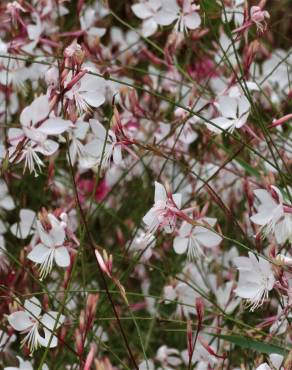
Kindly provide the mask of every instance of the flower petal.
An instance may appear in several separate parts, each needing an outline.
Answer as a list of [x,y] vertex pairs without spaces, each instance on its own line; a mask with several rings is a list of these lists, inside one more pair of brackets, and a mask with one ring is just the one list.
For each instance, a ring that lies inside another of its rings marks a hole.
[[32,297],[32,298],[25,300],[24,307],[27,312],[28,312],[29,316],[33,317],[34,319],[39,317],[41,313],[42,307],[40,302],[36,297]]
[[68,251],[66,247],[60,247],[55,249],[55,261],[58,266],[63,267],[68,267],[70,264],[70,256]]
[[47,247],[42,244],[37,244],[28,255],[27,258],[36,263],[43,263],[47,257],[50,252],[50,248]]
[[175,238],[173,244],[174,251],[178,254],[182,254],[186,252],[188,247],[189,241],[189,239],[187,238],[179,237],[179,236]]
[[16,330],[18,331],[22,331],[26,330],[32,326],[32,323],[28,315],[25,311],[17,311],[8,316],[8,321],[11,326]]

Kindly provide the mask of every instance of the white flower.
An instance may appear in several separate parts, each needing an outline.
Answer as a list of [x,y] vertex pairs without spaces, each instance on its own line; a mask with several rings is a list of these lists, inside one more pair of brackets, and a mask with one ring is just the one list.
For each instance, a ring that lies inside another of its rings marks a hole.
[[[33,297],[24,301],[24,310],[15,312],[9,315],[8,318],[9,324],[16,330],[24,334],[26,334],[22,341],[22,345],[27,344],[31,352],[35,351],[40,346],[48,347],[52,348],[57,346],[57,338],[52,331],[56,330],[64,321],[66,316],[62,315],[58,316],[58,312],[54,311],[50,311],[42,316],[41,313],[42,309],[40,301],[35,297]],[[40,328],[44,331],[44,337],[39,332]]]
[[228,314],[232,313],[239,303],[239,298],[233,299],[231,295],[232,295],[233,282],[230,281],[225,284],[224,285],[219,287],[214,290],[214,293],[216,297],[217,302],[220,307],[224,312]]
[[80,21],[81,29],[85,31],[89,36],[96,37],[96,36],[101,37],[106,33],[106,28],[104,28],[94,27],[93,25],[96,21],[97,17],[96,10],[90,7],[88,7],[80,18]]
[[[230,21],[234,20],[234,22],[237,27],[241,25],[243,25],[242,24],[244,20],[244,0],[231,0],[229,6],[225,6],[225,12],[222,11],[222,20],[225,24],[226,19],[225,18],[225,14],[226,13],[227,22],[232,22]],[[218,3],[221,4],[221,1],[219,0]]]
[[92,131],[94,135],[94,139],[85,145],[84,148],[85,153],[93,159],[94,165],[102,165],[102,168],[108,168],[110,164],[111,158],[116,165],[120,164],[122,160],[121,146],[118,141],[114,132],[110,129],[107,131],[101,123],[97,120],[91,119],[89,122]]
[[287,214],[284,214],[283,204],[283,199],[280,191],[275,186],[271,186],[274,192],[278,199],[277,202],[268,191],[264,189],[258,189],[254,190],[254,195],[259,199],[259,204],[257,207],[257,213],[250,217],[251,221],[256,224],[261,226],[261,230],[266,237],[270,233],[275,233],[276,240],[280,243],[282,243],[291,238],[291,215]]
[[273,353],[274,354],[270,354],[269,357],[271,363],[275,368],[275,369],[279,370],[280,369],[283,362],[284,358],[283,356],[279,354]]
[[143,20],[142,27],[142,34],[144,37],[148,37],[152,35],[157,31],[158,27],[158,25],[154,18],[155,15],[161,6],[161,0],[148,0],[143,2],[135,4],[131,6],[132,10],[137,17]]
[[77,159],[85,155],[83,143],[81,141],[85,139],[87,133],[89,128],[89,123],[82,120],[78,120],[75,124],[74,127],[69,130],[70,145],[69,150],[70,158],[73,165],[74,165]]
[[174,240],[173,247],[177,254],[182,254],[187,252],[190,259],[204,255],[203,247],[212,248],[216,246],[221,242],[222,238],[214,232],[206,228],[215,226],[217,219],[205,217],[196,221],[202,225],[206,224],[207,227],[202,226],[193,226],[185,221],[182,224],[179,230],[178,235]]
[[8,193],[8,188],[4,180],[0,180],[0,210],[1,208],[7,211],[13,210],[15,207],[15,205],[13,199]]
[[[94,75],[86,73],[65,95],[66,98],[75,102],[77,109],[80,114],[91,110],[91,107],[96,108],[100,106],[105,102],[104,89],[104,81],[101,77]],[[72,78],[72,72],[69,72],[67,78],[67,83],[69,84]],[[96,72],[95,68],[88,67],[87,70],[92,72]]]
[[152,234],[148,234],[143,231],[145,230],[139,229],[136,234],[134,238],[128,246],[127,248],[137,256],[141,256],[140,260],[144,262],[148,261],[151,258],[152,254],[152,249],[155,245],[155,238]]
[[[31,105],[27,106],[22,112],[20,116],[21,129],[17,128],[11,128],[8,132],[8,139],[10,144],[9,151],[10,161],[18,163],[24,159],[25,159],[25,165],[24,169],[29,168],[30,172],[35,172],[35,164],[39,169],[44,165],[37,153],[49,156],[53,154],[57,151],[59,144],[52,140],[48,139],[49,134],[50,135],[56,136],[61,134],[71,126],[71,121],[66,120],[56,117],[47,118],[50,112],[49,100],[47,96],[43,95],[34,100]],[[19,149],[18,146],[23,141],[23,148]],[[29,141],[25,143],[25,139]]]
[[148,233],[154,233],[159,227],[163,228],[166,233],[172,233],[175,229],[177,217],[176,213],[181,206],[181,194],[176,194],[168,195],[163,185],[155,181],[155,186],[154,205],[147,213],[143,218],[143,222],[146,224]]
[[163,294],[164,299],[166,300],[165,303],[168,304],[176,300],[178,301],[175,313],[175,316],[180,317],[184,317],[188,318],[192,315],[196,314],[196,310],[194,305],[195,299],[200,295],[196,291],[187,284],[183,282],[179,282],[173,286],[172,285],[168,285],[164,287]]
[[176,21],[175,30],[179,32],[183,32],[188,29],[193,30],[199,27],[201,23],[201,19],[197,11],[200,8],[194,4],[193,5],[191,0],[183,0],[182,10],[178,5],[176,0],[161,0],[162,6],[159,11],[155,14],[154,19],[159,25],[166,26]]
[[20,216],[20,221],[12,225],[10,229],[13,235],[20,239],[25,239],[34,232],[35,224],[36,213],[33,211],[29,209],[21,209],[20,211],[19,218]]
[[263,304],[264,300],[268,298],[269,291],[272,291],[275,281],[275,280],[271,266],[268,261],[261,257],[256,257],[253,253],[249,252],[247,257],[235,257],[234,262],[236,266],[239,271],[239,279],[238,286],[235,290],[235,293],[240,297],[248,300],[252,311],[259,306]]
[[222,115],[211,120],[216,126],[209,123],[205,124],[210,131],[217,133],[222,133],[221,129],[230,131],[231,133],[236,128],[240,128],[246,123],[249,113],[250,108],[250,104],[248,100],[245,96],[237,97],[224,96],[220,96],[215,104],[217,108]]
[[46,277],[48,273],[52,270],[54,260],[59,267],[68,267],[70,264],[70,256],[67,248],[63,245],[65,240],[66,235],[64,228],[64,224],[57,219],[53,214],[48,214],[48,218],[52,227],[47,231],[43,226],[40,221],[37,221],[37,231],[41,242],[34,247],[27,257],[32,261],[40,265],[40,274],[41,278]]
[[191,0],[184,0],[181,9],[175,0],[149,0],[144,2],[132,5],[132,9],[134,13],[138,18],[143,19],[142,30],[142,34],[144,37],[148,37],[152,35],[157,31],[158,25],[165,26],[169,25],[176,21],[175,30],[179,32],[183,32],[187,29],[193,30],[199,27],[201,23],[201,19],[197,11],[199,7],[193,4]]

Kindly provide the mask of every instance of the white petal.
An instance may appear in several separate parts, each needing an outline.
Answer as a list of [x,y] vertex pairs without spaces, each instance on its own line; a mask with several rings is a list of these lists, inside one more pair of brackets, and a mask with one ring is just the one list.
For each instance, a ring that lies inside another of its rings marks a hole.
[[9,323],[15,330],[20,331],[26,330],[32,326],[32,323],[29,318],[28,314],[24,311],[17,311],[8,316],[8,321]]
[[40,221],[37,221],[37,230],[41,240],[44,245],[48,247],[52,247],[54,246],[54,242],[49,232],[46,231],[43,227]]
[[[55,311],[49,311],[49,312],[44,314],[41,321],[44,326],[48,329],[53,330],[55,326],[56,329],[60,327],[60,325],[62,325],[65,320],[65,316],[61,314],[59,318],[59,313]],[[57,319],[58,317],[58,321],[57,323]]]
[[146,6],[147,5],[142,3],[140,4],[135,4],[131,6],[131,8],[133,12],[137,17],[141,19],[145,19],[151,17],[152,15],[151,9],[150,8]]
[[32,318],[37,318],[40,316],[42,308],[41,305],[40,301],[35,297],[31,297],[30,299],[25,300],[24,307],[27,312],[28,312],[29,316],[34,317]]
[[195,231],[195,237],[201,245],[206,246],[204,247],[211,248],[216,246],[221,243],[222,238],[220,236],[213,232],[209,230],[207,230],[201,227],[196,227],[194,233]]
[[105,98],[103,94],[96,91],[87,91],[89,92],[80,93],[80,94],[85,101],[91,106],[96,108],[100,106],[105,102]]
[[114,147],[113,154],[113,160],[116,165],[120,164],[122,160],[122,156],[121,147],[122,146],[118,145]]
[[71,121],[62,119],[62,118],[57,117],[55,118],[50,118],[45,121],[37,130],[41,132],[48,135],[57,135],[61,134],[67,130],[68,130],[72,123]]
[[22,125],[27,126],[32,122],[32,124],[35,124],[40,121],[44,119],[48,116],[50,110],[48,97],[46,95],[42,95],[34,100],[31,105],[25,108],[22,112],[20,116],[20,121]]
[[90,119],[89,122],[91,129],[96,137],[103,141],[105,140],[106,136],[106,130],[102,124],[98,121],[94,119]]
[[179,16],[175,13],[170,11],[165,11],[163,8],[162,10],[156,13],[153,18],[157,24],[161,25],[162,26],[166,26],[172,24],[178,17]]
[[144,37],[148,37],[156,33],[157,29],[158,29],[158,25],[157,24],[153,18],[146,19],[148,20],[143,21],[142,26],[142,34]]
[[182,199],[182,195],[178,193],[172,195],[173,199],[173,200],[177,207],[178,208],[180,209],[181,207]]
[[261,286],[258,285],[254,283],[247,283],[244,285],[240,285],[234,290],[237,295],[242,298],[248,299],[252,299],[258,296],[261,290]]
[[192,30],[197,28],[199,27],[201,23],[201,19],[198,13],[194,12],[192,13],[187,15],[183,17],[183,20],[186,27]]
[[281,355],[277,354],[270,354],[270,356],[269,357],[271,362],[276,369],[279,370],[284,359],[285,358]]
[[246,257],[235,257],[233,260],[234,263],[239,270],[243,270],[248,271],[252,269],[252,265],[250,259]]
[[236,98],[234,98],[227,96],[221,96],[220,98],[219,96],[217,103],[218,108],[224,117],[231,118],[233,119],[237,117],[237,109],[238,103]]
[[[93,140],[89,142],[84,146],[84,152],[88,155],[89,155],[93,157],[99,157],[101,156],[103,147],[101,141],[99,140]],[[106,151],[106,148],[105,149]]]
[[245,96],[243,96],[239,98],[238,103],[238,116],[241,117],[242,117],[244,113],[249,112],[250,108],[250,104],[248,100]]
[[155,213],[153,209],[150,209],[143,218],[143,222],[148,226],[152,225],[152,224],[155,219]]
[[174,251],[178,254],[182,254],[186,252],[188,247],[189,242],[189,238],[177,237],[174,239],[173,245]]
[[165,201],[167,200],[167,196],[166,191],[163,185],[158,182],[155,182],[155,189],[154,202],[156,203],[158,201]]
[[261,212],[262,213],[258,213],[250,217],[250,220],[254,223],[261,226],[265,225],[271,220],[273,215],[271,213]]
[[188,236],[190,233],[193,227],[191,224],[185,221],[184,220],[180,228],[179,232],[179,236],[184,237]]
[[213,119],[210,121],[214,124],[208,123],[206,124],[207,128],[211,131],[219,134],[221,133],[228,128],[233,124],[233,121],[227,118],[223,117],[217,117]]
[[47,257],[50,252],[50,249],[42,244],[37,244],[28,255],[27,258],[36,263],[43,263]]
[[60,247],[55,249],[55,261],[58,266],[63,267],[68,267],[70,264],[70,256],[68,251],[66,247]]
[[275,207],[278,205],[272,197],[267,190],[263,189],[257,189],[253,191],[255,195],[259,200],[260,202],[268,206]]
[[16,207],[15,206],[13,199],[10,195],[6,195],[5,197],[0,200],[0,207],[1,207],[8,211],[11,210],[12,210]]
[[53,239],[54,243],[54,246],[59,246],[63,245],[65,238],[66,235],[65,232],[64,228],[61,226],[55,226],[51,231],[50,229],[50,234]]

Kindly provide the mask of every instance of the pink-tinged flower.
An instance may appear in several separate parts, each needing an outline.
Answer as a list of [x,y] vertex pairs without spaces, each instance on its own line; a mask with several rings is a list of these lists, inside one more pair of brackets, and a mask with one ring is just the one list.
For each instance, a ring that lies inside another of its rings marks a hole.
[[240,33],[238,32],[246,33],[248,29],[252,27],[255,23],[258,33],[262,33],[266,30],[267,26],[266,18],[267,19],[271,18],[270,17],[270,13],[269,15],[268,11],[262,9],[262,6],[252,6],[250,10],[250,15],[249,19],[246,20],[243,25],[233,30],[233,33]]
[[163,229],[166,233],[172,233],[175,229],[177,217],[177,213],[181,206],[181,201],[182,199],[181,194],[167,194],[167,193],[163,185],[155,181],[154,205],[147,213],[143,218],[143,221],[147,227],[147,233],[154,233],[159,227]]
[[240,297],[248,300],[249,304],[251,307],[251,311],[253,311],[258,307],[263,304],[268,297],[269,292],[273,289],[275,283],[275,279],[270,263],[262,257],[256,257],[253,253],[249,252],[247,257],[235,257],[234,262],[236,266],[239,271],[239,277],[238,286],[235,290],[235,293]]
[[[53,348],[57,346],[58,339],[54,334],[54,330],[58,329],[65,319],[65,315],[59,315],[57,311],[50,311],[41,316],[42,307],[40,301],[35,297],[33,297],[24,301],[24,310],[15,312],[8,316],[8,322],[14,329],[24,334],[26,334],[22,341],[22,345],[27,344],[31,352],[35,351],[40,346]],[[43,330],[44,336],[40,334],[39,329]]]
[[220,244],[222,237],[216,233],[209,229],[209,227],[214,227],[217,221],[216,219],[212,218],[205,217],[195,221],[203,225],[206,224],[206,227],[202,226],[194,226],[185,221],[182,224],[178,232],[178,236],[174,239],[173,248],[177,254],[182,254],[187,253],[189,259],[193,259],[200,256],[204,255],[204,248],[213,248]]
[[59,221],[53,214],[49,213],[47,216],[50,223],[50,227],[47,231],[39,220],[37,223],[37,231],[41,242],[37,244],[27,256],[30,260],[40,265],[40,275],[42,279],[48,275],[52,269],[54,261],[59,267],[68,267],[70,264],[70,257],[69,253],[67,249],[64,245],[66,235],[65,231],[65,227],[64,223]]
[[233,132],[235,128],[241,128],[246,122],[249,115],[250,105],[248,99],[244,96],[238,97],[222,96],[217,99],[217,101],[215,104],[218,110],[222,115],[211,120],[214,125],[210,123],[206,124],[208,129],[216,133],[222,133],[222,130],[227,130]]
[[285,213],[283,202],[283,198],[281,192],[275,186],[271,186],[272,191],[274,196],[265,189],[258,189],[254,190],[254,195],[258,198],[259,202],[257,206],[257,213],[249,218],[252,220],[250,221],[262,227],[260,229],[264,236],[274,233],[276,239],[278,243],[282,244],[286,242],[286,240],[292,240],[292,218],[290,213]]
[[270,18],[268,11],[264,10],[262,10],[262,8],[258,6],[252,6],[250,10],[250,18],[253,23],[255,23],[256,27],[257,27],[258,31],[263,32],[266,28],[267,27],[266,20]]
[[113,159],[113,162],[117,165],[121,163],[122,159],[121,145],[117,139],[116,134],[110,129],[107,131],[101,123],[97,120],[91,119],[89,122],[92,131],[94,135],[94,139],[85,145],[84,150],[86,154],[90,157],[89,162],[90,167],[95,166],[100,166],[105,169],[109,167],[111,159]]
[[12,225],[10,229],[13,235],[20,239],[25,239],[29,236],[34,233],[35,228],[36,214],[35,212],[29,209],[21,209],[19,215],[20,221]]
[[[38,155],[38,153],[49,156],[55,153],[59,147],[58,143],[48,138],[48,136],[56,136],[61,134],[67,130],[71,125],[71,121],[56,117],[47,118],[50,112],[49,100],[47,96],[43,95],[34,100],[31,105],[30,105],[23,110],[20,116],[21,129],[17,128],[11,128],[8,132],[8,139],[10,144],[9,151],[10,161],[18,163],[24,159],[25,159],[25,165],[24,170],[28,167],[31,173],[32,171],[36,173],[35,164],[39,169],[44,165]],[[18,146],[21,142],[23,147],[19,149]]]

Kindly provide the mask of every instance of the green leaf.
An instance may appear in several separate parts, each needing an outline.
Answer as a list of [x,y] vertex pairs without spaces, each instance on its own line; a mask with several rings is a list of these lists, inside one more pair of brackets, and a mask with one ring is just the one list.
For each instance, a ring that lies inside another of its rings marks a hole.
[[257,341],[247,337],[232,335],[218,335],[219,338],[225,340],[234,344],[240,347],[253,350],[260,353],[270,354],[273,353],[279,354],[284,356],[288,354],[288,349],[272,344],[264,342]]

